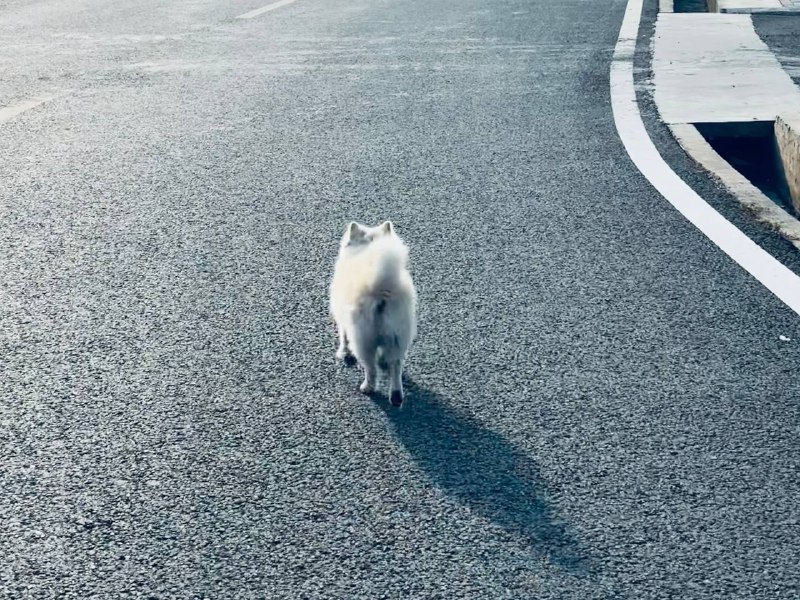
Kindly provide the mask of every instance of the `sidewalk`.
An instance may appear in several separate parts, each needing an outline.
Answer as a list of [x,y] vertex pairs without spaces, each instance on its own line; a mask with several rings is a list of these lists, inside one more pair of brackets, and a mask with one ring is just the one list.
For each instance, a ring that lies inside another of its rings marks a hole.
[[712,7],[711,12],[748,13],[757,14],[761,12],[772,13],[790,13],[794,11],[800,10],[800,0],[707,0]]
[[655,100],[662,118],[667,124],[686,123],[768,121],[781,114],[800,113],[800,90],[789,77],[768,47],[757,35],[750,15],[710,13],[660,13],[656,24],[653,61]]

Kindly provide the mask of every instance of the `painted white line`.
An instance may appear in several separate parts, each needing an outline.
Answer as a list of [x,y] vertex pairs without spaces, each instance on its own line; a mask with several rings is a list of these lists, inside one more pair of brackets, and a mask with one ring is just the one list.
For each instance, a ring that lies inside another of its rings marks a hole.
[[250,19],[258,16],[265,13],[287,5],[292,3],[297,0],[280,0],[273,3],[237,16],[236,19]]
[[13,105],[5,107],[0,107],[0,123],[5,122],[22,113],[55,98],[53,97],[41,97],[23,101]]
[[800,278],[765,251],[716,211],[695,192],[671,169],[660,155],[645,129],[636,99],[633,75],[633,59],[641,16],[643,0],[628,0],[625,14],[612,60],[610,75],[612,109],[618,133],[629,155],[636,166],[657,190],[682,214],[720,248],[796,313],[800,316]]

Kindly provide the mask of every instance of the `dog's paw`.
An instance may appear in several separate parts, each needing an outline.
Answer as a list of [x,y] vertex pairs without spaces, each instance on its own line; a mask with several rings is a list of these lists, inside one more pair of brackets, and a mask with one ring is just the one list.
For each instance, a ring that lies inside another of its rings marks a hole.
[[368,395],[373,393],[374,391],[374,387],[366,381],[365,381],[359,386],[359,390],[364,394]]
[[395,407],[400,407],[403,402],[403,395],[401,391],[397,390],[393,390],[391,393],[390,400],[391,405]]
[[335,354],[335,358],[339,361],[343,362],[347,366],[352,366],[356,364],[356,359],[354,355],[348,350],[337,350]]

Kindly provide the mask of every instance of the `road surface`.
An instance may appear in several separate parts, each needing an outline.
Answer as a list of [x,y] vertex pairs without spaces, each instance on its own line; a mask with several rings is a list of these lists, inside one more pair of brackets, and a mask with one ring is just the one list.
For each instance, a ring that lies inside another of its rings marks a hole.
[[[251,0],[146,0],[125,6],[109,0],[9,0],[0,12],[0,105],[19,109],[0,125],[0,457],[0,598],[538,598],[542,599],[797,598],[800,581],[800,319],[662,199],[633,165],[619,140],[611,111],[609,69],[626,2],[299,0],[246,19],[235,18],[264,6]],[[419,334],[407,367],[409,401],[401,412],[358,394],[359,373],[334,363],[335,339],[325,300],[338,238],[349,219],[375,224],[389,217],[409,244],[421,303]],[[705,174],[686,160],[643,101],[644,117],[668,160],[711,202],[798,273],[797,251],[743,215]],[[654,7],[647,1],[643,37]]]

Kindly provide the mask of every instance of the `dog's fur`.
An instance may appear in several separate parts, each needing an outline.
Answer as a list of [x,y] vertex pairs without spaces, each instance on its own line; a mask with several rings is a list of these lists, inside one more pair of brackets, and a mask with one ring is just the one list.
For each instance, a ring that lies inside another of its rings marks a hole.
[[399,407],[403,400],[402,374],[405,357],[416,333],[416,291],[407,267],[408,248],[396,233],[391,222],[387,221],[376,227],[367,227],[355,222],[349,223],[342,238],[330,290],[330,310],[338,329],[339,346],[335,356],[345,361],[351,351],[364,371],[365,378],[359,389],[368,394],[375,390],[378,364],[387,371],[391,380],[391,403]]

